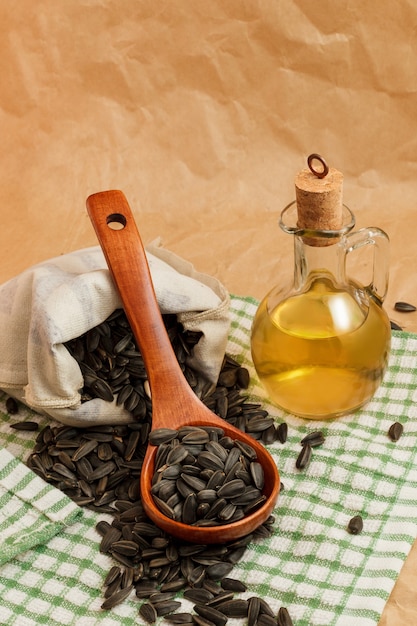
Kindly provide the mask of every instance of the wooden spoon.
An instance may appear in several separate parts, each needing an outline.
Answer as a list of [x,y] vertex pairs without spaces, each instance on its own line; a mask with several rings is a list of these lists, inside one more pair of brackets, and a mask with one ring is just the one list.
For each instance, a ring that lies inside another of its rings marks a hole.
[[152,430],[164,427],[177,429],[185,425],[209,425],[223,428],[226,435],[250,444],[256,451],[258,460],[263,466],[265,478],[264,493],[267,499],[260,508],[236,522],[219,526],[203,527],[188,525],[165,516],[154,503],[151,493],[151,483],[154,473],[155,455],[158,447],[148,445],[141,472],[141,499],[146,513],[153,522],[167,533],[187,541],[201,544],[226,542],[248,535],[264,522],[272,512],[279,493],[280,479],[274,460],[265,448],[253,438],[230,425],[207,408],[194,393],[183,375],[167,334],[157,301],[143,245],[127,200],[121,191],[113,190],[90,195],[87,200],[87,209],[114,281],[120,295],[128,320],[141,352],[147,372],[152,398]]

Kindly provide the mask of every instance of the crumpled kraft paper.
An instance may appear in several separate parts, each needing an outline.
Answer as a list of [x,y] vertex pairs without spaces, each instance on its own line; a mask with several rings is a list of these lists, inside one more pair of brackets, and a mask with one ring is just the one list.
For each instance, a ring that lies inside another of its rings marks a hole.
[[[0,159],[1,252],[0,283],[39,261],[97,243],[85,209],[85,200],[90,193],[115,188],[122,189],[130,202],[145,244],[160,235],[166,248],[191,261],[199,271],[217,277],[231,293],[259,297],[292,273],[292,240],[277,227],[280,210],[294,199],[294,175],[305,166],[308,154],[317,152],[345,175],[344,200],[356,216],[358,226],[378,226],[388,233],[391,241],[390,286],[385,305],[391,318],[406,329],[417,332],[417,313],[399,314],[393,310],[396,300],[416,302],[416,176],[417,8],[412,1],[375,3],[290,0],[279,2],[205,1],[89,0],[64,2],[23,0],[0,6],[0,124],[2,144]],[[379,626],[414,625],[417,605],[414,592],[417,575],[417,550],[411,552]],[[372,256],[351,255],[349,272],[369,282],[372,272]]]

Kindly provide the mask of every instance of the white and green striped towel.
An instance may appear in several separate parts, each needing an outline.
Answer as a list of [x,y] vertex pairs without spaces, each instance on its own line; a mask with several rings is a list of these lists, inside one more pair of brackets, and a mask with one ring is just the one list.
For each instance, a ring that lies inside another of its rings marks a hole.
[[[262,401],[278,422],[285,420],[289,426],[289,441],[268,446],[278,465],[285,488],[275,506],[276,531],[272,537],[250,545],[231,575],[246,582],[249,590],[241,597],[263,596],[277,612],[281,605],[287,607],[296,626],[376,626],[417,532],[417,335],[394,332],[389,368],[382,384],[372,401],[362,411],[328,422],[313,422],[285,414],[270,403],[256,378],[250,358],[249,337],[251,323],[257,304],[253,299],[232,297],[232,324],[227,351],[249,368],[252,376],[250,395]],[[80,518],[67,517],[58,521],[60,531],[51,538],[40,535],[38,545],[22,545],[20,554],[10,554],[0,568],[0,612],[2,623],[19,626],[34,626],[39,624],[81,626],[128,626],[141,623],[138,613],[139,602],[134,595],[108,613],[101,611],[102,596],[101,583],[113,562],[98,551],[99,538],[94,528],[100,516],[85,510]],[[8,415],[0,401],[4,416],[0,424],[0,444],[18,459],[26,459],[33,445],[33,433],[14,431],[9,426],[17,417]],[[321,429],[327,438],[322,446],[314,449],[311,464],[302,472],[294,467],[301,439],[310,430]],[[30,537],[33,511],[44,514],[38,497],[23,500],[28,505],[26,530]],[[347,521],[356,514],[362,514],[364,525],[361,535],[351,535],[346,531]],[[394,420],[404,424],[404,433],[398,442],[392,442],[386,434]],[[9,464],[2,463],[2,485],[6,484],[8,470],[23,466],[16,459]],[[42,427],[47,419],[27,413],[28,418],[37,419]],[[49,488],[59,502],[63,495]],[[184,611],[193,606],[183,599]]]
[[53,488],[36,475],[4,448],[0,448],[0,566],[19,554],[46,542],[67,526],[73,523],[80,515],[81,509],[72,502],[67,496]]

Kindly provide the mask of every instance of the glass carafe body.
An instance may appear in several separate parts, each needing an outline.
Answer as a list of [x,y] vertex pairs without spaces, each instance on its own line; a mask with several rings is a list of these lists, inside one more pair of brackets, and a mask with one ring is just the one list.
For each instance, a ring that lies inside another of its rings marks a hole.
[[[388,237],[382,230],[375,228],[352,231],[355,222],[352,213],[344,206],[345,222],[339,231],[306,231],[287,224],[294,212],[294,203],[282,211],[280,227],[294,237],[294,283],[284,292],[279,286],[267,294],[260,304],[253,321],[251,340],[252,358],[259,377],[273,401],[286,411],[310,419],[328,419],[354,411],[369,401],[380,384],[387,366],[391,339],[390,321],[382,305],[388,285]],[[346,277],[346,256],[363,245],[372,245],[374,253],[374,268],[372,282],[366,286]]]

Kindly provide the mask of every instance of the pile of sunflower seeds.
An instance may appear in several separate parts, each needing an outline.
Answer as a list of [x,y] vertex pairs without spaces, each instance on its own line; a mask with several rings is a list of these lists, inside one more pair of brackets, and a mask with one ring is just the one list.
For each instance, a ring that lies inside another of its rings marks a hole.
[[28,466],[45,480],[61,490],[78,504],[100,512],[114,514],[114,502],[118,499],[136,502],[139,492],[139,479],[149,432],[149,423],[138,423],[126,425],[103,425],[85,428],[66,426],[55,427],[47,426],[39,432],[32,452],[27,461]]
[[[79,365],[83,374],[84,386],[81,392],[83,402],[96,398],[111,402],[116,398],[116,403],[131,413],[134,420],[151,422],[152,409],[146,386],[147,377],[142,357],[123,309],[117,309],[100,325],[91,329],[81,336],[64,344]],[[249,402],[242,392],[249,384],[249,372],[226,353],[215,389],[204,381],[201,375],[188,364],[188,359],[201,336],[200,332],[185,330],[174,315],[162,315],[175,354],[186,379],[195,392],[209,409],[239,429],[268,445],[278,439],[279,432],[274,420],[260,404]]]
[[[79,365],[83,375],[84,387],[81,392],[83,402],[96,398],[111,402],[115,397],[117,405],[122,406],[136,419],[144,419],[150,411],[150,405],[144,384],[147,379],[144,363],[134,338],[128,321],[123,309],[116,309],[105,321],[80,336],[64,344]],[[178,361],[187,380],[192,388],[197,387],[198,377],[192,369],[187,366],[186,361],[202,333],[190,331],[184,332],[175,315],[162,315],[165,325]]]
[[152,432],[149,439],[150,443],[158,446],[151,492],[156,505],[163,514],[172,519],[194,526],[212,526],[236,522],[260,506],[267,498],[262,492],[264,485],[264,474],[262,465],[257,461],[257,454],[253,447],[243,442],[226,437],[222,428],[186,426],[176,430],[165,428],[158,429]]
[[187,613],[187,620],[177,616],[176,612],[181,606],[181,602],[175,598],[180,590],[185,598],[199,604],[211,602],[212,609],[221,610],[226,624],[227,617],[246,617],[248,613],[247,601],[234,599],[234,593],[247,589],[229,577],[234,565],[241,559],[249,542],[270,536],[274,519],[270,518],[252,534],[235,541],[216,545],[197,545],[178,540],[156,527],[147,517],[140,502],[133,504],[120,501],[116,503],[117,512],[111,524],[104,521],[98,523],[97,528],[102,537],[100,551],[111,555],[117,563],[109,572],[104,583],[105,587],[103,609],[111,609],[132,594],[142,601],[139,612],[146,621],[153,622],[157,617],[172,615],[169,619],[173,622],[183,619],[187,623],[196,623],[193,616]]
[[[224,626],[229,618],[246,618],[249,626],[292,626],[292,620],[283,606],[276,615],[262,598],[236,599],[234,594],[247,589],[228,575],[242,557],[249,542],[268,538],[273,530],[274,520],[272,516],[250,535],[226,544],[205,546],[181,542],[160,530],[144,513],[140,497],[140,473],[151,429],[152,405],[146,390],[147,373],[123,310],[118,310],[99,326],[67,344],[67,348],[80,365],[84,377],[83,402],[96,397],[122,405],[132,414],[133,422],[126,425],[106,425],[78,428],[67,426],[44,428],[38,435],[27,464],[45,480],[55,485],[80,505],[112,515],[112,523],[99,521],[96,528],[101,537],[100,551],[111,555],[116,563],[106,576],[102,609],[109,610],[133,594],[143,601],[138,612],[144,621],[152,623],[161,616],[172,623]],[[187,361],[200,337],[199,333],[185,332],[174,316],[163,316],[171,342],[186,379],[208,408],[242,431],[267,444],[276,440],[285,441],[287,434],[286,424],[277,426],[260,404],[249,402],[243,391],[249,384],[249,372],[230,356],[225,355],[215,390],[204,384],[199,373],[190,368]],[[250,486],[251,492],[249,507],[262,499],[263,473],[248,447],[244,449],[235,448],[228,470],[232,491]],[[209,464],[215,456],[229,455],[230,444],[216,428],[202,434],[200,428],[198,433],[179,433],[182,446],[184,436],[205,438],[208,467],[199,467],[199,474],[211,474],[204,486],[207,494],[209,479],[223,470]],[[174,598],[180,593],[194,603],[194,613],[178,613],[182,603]],[[228,502],[229,506],[221,523],[229,523],[239,505]],[[203,509],[211,503],[202,501]],[[161,485],[155,488],[160,496]]]
[[[222,612],[225,619],[237,617],[248,618],[254,614],[253,600],[249,611],[249,601],[235,598],[236,592],[243,591],[241,583],[229,578],[234,565],[241,559],[249,542],[265,539],[272,534],[274,521],[272,516],[252,533],[236,541],[218,545],[197,545],[178,540],[156,527],[144,512],[140,497],[139,481],[145,446],[138,435],[140,425],[135,423],[130,425],[77,428],[68,426],[54,427],[47,426],[38,434],[35,446],[28,463],[35,472],[62,490],[80,505],[111,514],[112,522],[104,520],[98,522],[96,528],[101,537],[100,551],[111,556],[117,564],[111,568],[104,582],[104,599],[102,607],[105,611],[111,609],[132,595],[142,601],[139,610],[142,618],[149,623],[162,616],[173,623],[190,623],[210,626],[210,618],[199,615],[200,605],[210,603],[212,615],[214,610]],[[292,624],[289,620],[281,623],[261,598],[257,624]],[[195,602],[196,615],[178,613],[182,603],[174,598],[180,593],[186,598]]]

